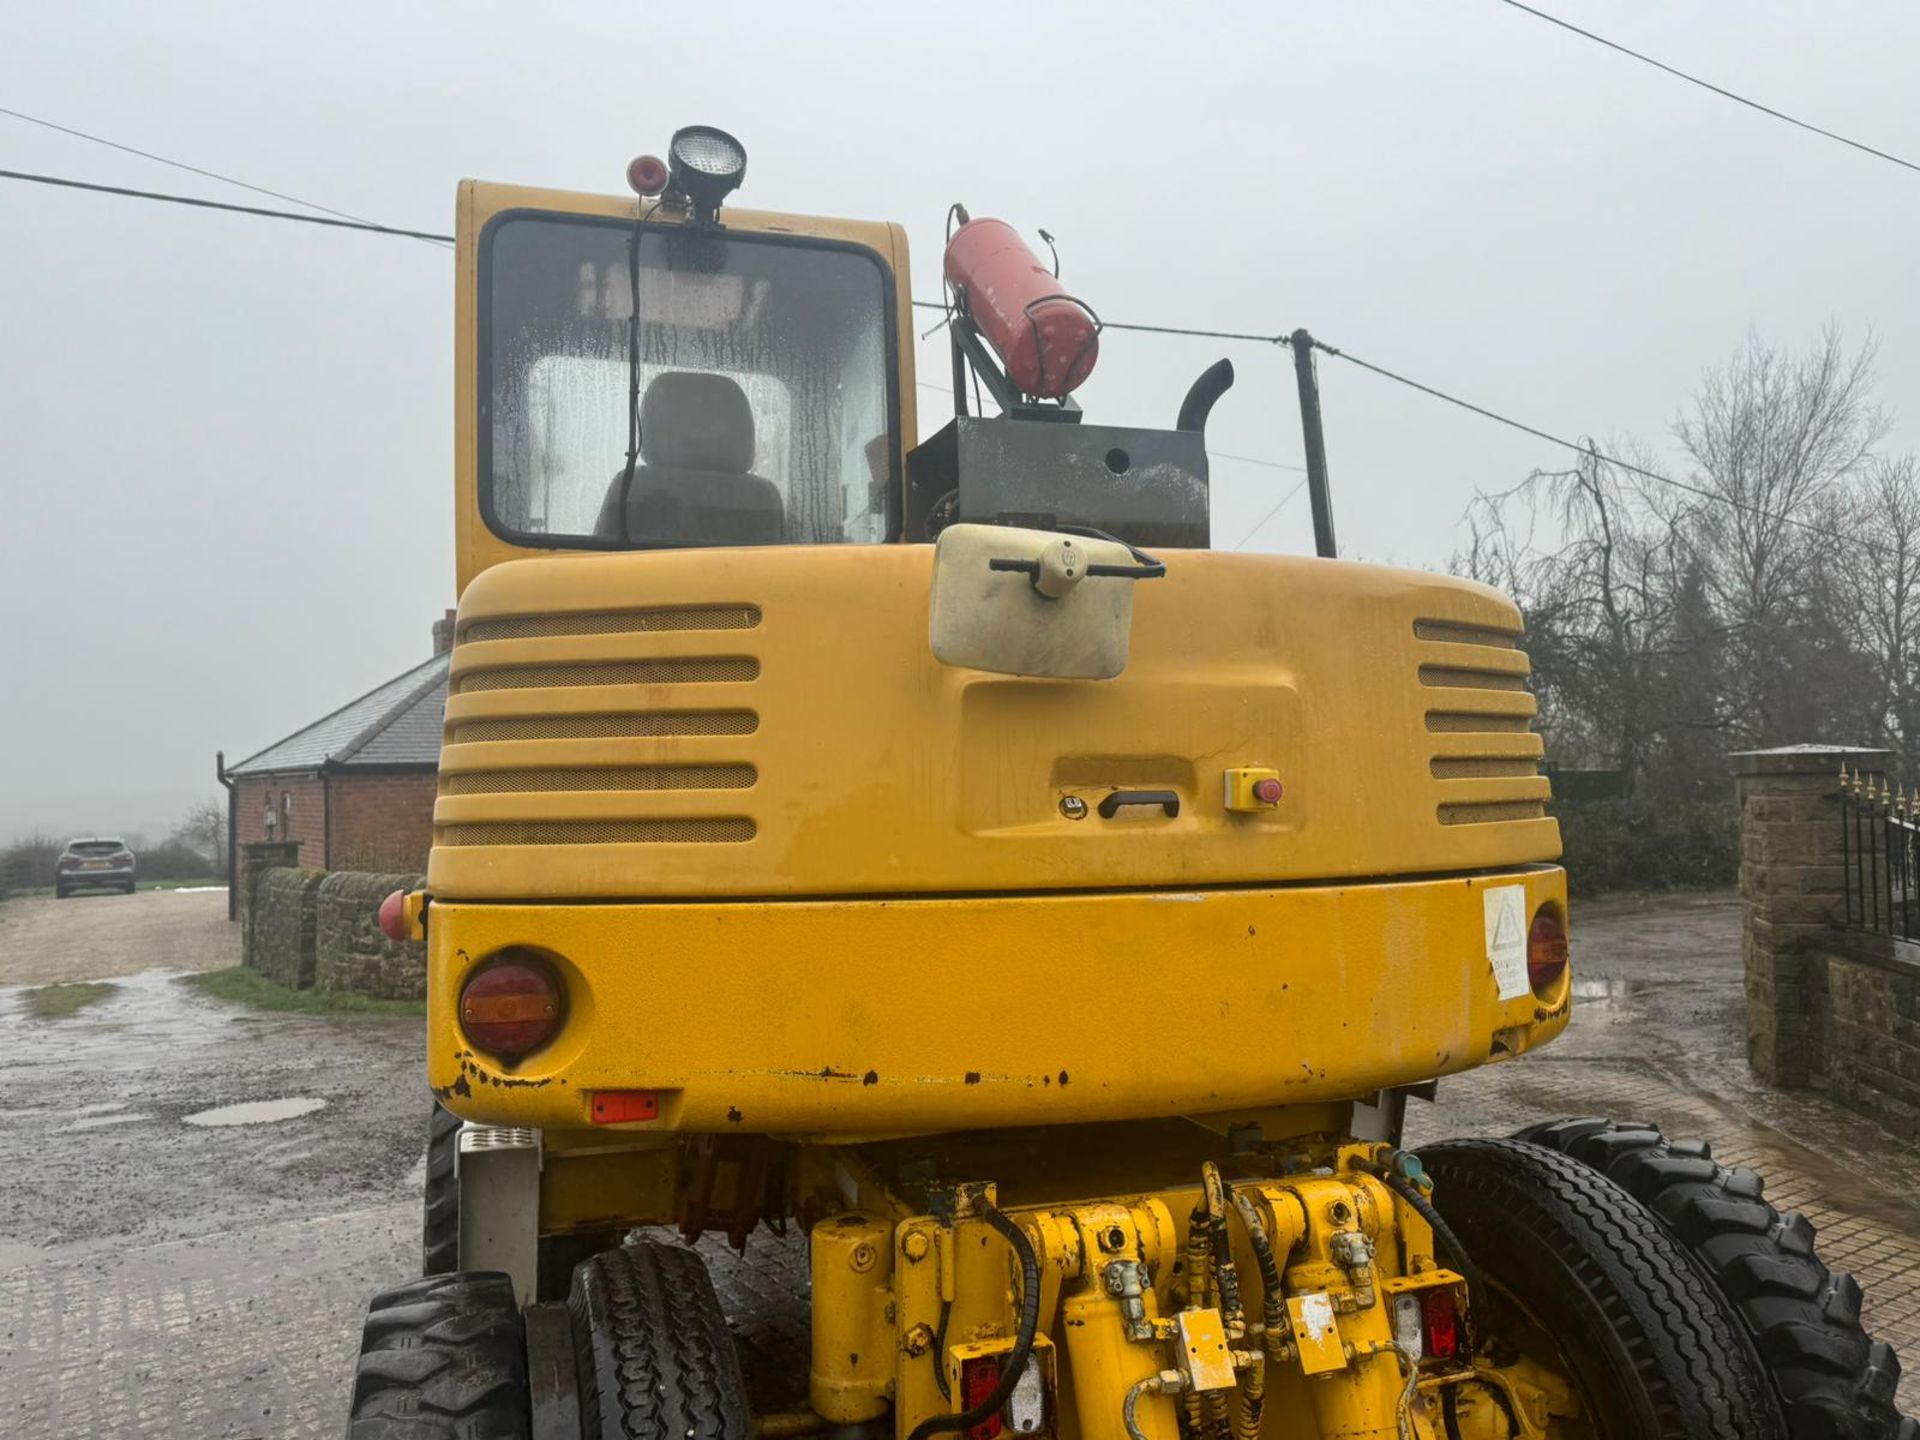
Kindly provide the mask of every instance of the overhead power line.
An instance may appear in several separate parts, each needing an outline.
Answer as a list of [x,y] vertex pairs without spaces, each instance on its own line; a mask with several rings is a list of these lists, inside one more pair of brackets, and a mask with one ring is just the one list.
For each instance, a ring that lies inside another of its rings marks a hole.
[[[1290,333],[1266,334],[1110,321],[1102,320],[1099,325],[1101,329],[1228,340],[1284,346],[1290,342]],[[917,300],[912,302],[915,308],[948,312],[951,308],[943,302]]]
[[455,239],[451,235],[413,230],[354,219],[331,218],[321,215],[309,215],[131,188],[112,186],[49,175],[0,169],[0,178],[84,191],[329,227],[447,243]]
[[1920,171],[1920,164],[1808,122],[1715,84],[1517,0],[1502,0],[1502,3],[1662,71],[1679,79],[1775,119],[1912,171]]
[[1874,542],[1807,521],[1680,480],[1601,452],[1591,445],[1562,437],[1502,414],[1353,355],[1316,339],[1313,348],[1374,374],[1533,437],[1595,459],[1629,473],[1694,496],[1835,541],[1887,554],[1884,548]]
[[1242,550],[1249,541],[1292,500],[1307,483],[1304,477],[1282,496],[1242,537],[1232,548],[1235,552]]
[[[308,209],[366,225],[375,225],[364,217],[256,184],[228,175],[6,107],[0,105],[0,114],[37,126],[144,159]],[[449,242],[439,238],[431,238],[431,243],[444,244]]]

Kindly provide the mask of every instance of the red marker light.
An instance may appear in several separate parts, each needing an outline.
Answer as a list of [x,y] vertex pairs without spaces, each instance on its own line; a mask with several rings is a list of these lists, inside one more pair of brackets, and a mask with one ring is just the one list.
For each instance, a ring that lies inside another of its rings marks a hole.
[[653,1120],[658,1118],[659,1112],[658,1092],[653,1090],[611,1090],[593,1092],[590,1116],[595,1124],[604,1124]]
[[1278,804],[1282,797],[1283,789],[1281,782],[1276,778],[1268,777],[1255,782],[1252,788],[1253,798],[1263,804]]
[[1425,1333],[1427,1354],[1438,1359],[1452,1358],[1459,1349],[1459,1328],[1456,1298],[1451,1288],[1433,1288],[1422,1294],[1422,1315]]
[[665,190],[669,181],[669,172],[664,162],[653,155],[642,155],[633,159],[627,167],[626,176],[630,187],[639,195],[645,197],[657,196]]
[[[964,1408],[972,1409],[990,1397],[1001,1378],[1001,1355],[975,1355],[962,1363],[961,1401]],[[1001,1416],[997,1413],[990,1415],[966,1432],[968,1440],[992,1440],[1001,1434],[1004,1427]]]
[[1545,999],[1556,986],[1567,969],[1569,961],[1568,944],[1564,927],[1551,906],[1543,906],[1535,915],[1529,932],[1527,965],[1530,985],[1536,996]]
[[405,911],[407,892],[403,890],[395,890],[381,902],[378,912],[378,927],[387,938],[397,943],[403,942],[411,938],[409,926]]

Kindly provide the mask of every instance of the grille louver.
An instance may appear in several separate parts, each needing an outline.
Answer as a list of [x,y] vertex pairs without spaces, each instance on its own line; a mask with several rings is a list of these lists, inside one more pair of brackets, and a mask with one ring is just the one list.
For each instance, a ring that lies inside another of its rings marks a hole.
[[1547,788],[1538,771],[1542,743],[1530,728],[1535,705],[1527,689],[1528,663],[1513,632],[1451,620],[1421,619],[1414,621],[1417,676],[1425,701],[1425,727],[1430,737],[1429,772],[1439,783],[1436,819],[1447,827],[1543,819]]
[[[748,748],[761,720],[749,697],[762,668],[759,656],[737,651],[763,618],[759,606],[741,603],[476,618],[461,625],[455,654],[436,818],[436,844],[446,847],[743,844],[756,838],[758,822],[742,808],[761,777]],[[699,632],[731,632],[724,654],[681,654],[704,646]],[[719,687],[741,690],[745,705],[715,707]]]

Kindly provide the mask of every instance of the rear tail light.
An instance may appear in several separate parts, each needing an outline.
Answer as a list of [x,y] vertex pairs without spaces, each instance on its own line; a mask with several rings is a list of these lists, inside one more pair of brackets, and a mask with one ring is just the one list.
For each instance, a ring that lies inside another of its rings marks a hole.
[[518,949],[503,950],[474,972],[461,989],[458,1009],[461,1027],[475,1048],[505,1060],[515,1060],[547,1043],[559,1029],[563,1017],[564,993],[552,969],[534,952]]
[[1457,1301],[1453,1288],[1443,1287],[1426,1290],[1421,1298],[1422,1316],[1426,1354],[1437,1359],[1453,1358],[1459,1351],[1460,1331]]
[[1568,947],[1565,929],[1554,908],[1550,905],[1541,908],[1534,917],[1528,937],[1528,974],[1531,987],[1536,996],[1544,999],[1557,987],[1568,966]]

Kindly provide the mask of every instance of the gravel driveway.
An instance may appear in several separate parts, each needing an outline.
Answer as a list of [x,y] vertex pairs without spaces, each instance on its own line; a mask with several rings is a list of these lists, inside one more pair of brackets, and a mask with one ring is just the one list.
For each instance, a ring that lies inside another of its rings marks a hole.
[[61,900],[50,897],[23,897],[0,902],[0,985],[35,985],[109,979],[151,968],[192,971],[226,967],[239,963],[238,926],[227,922],[227,889],[141,890],[132,895],[88,893]]

